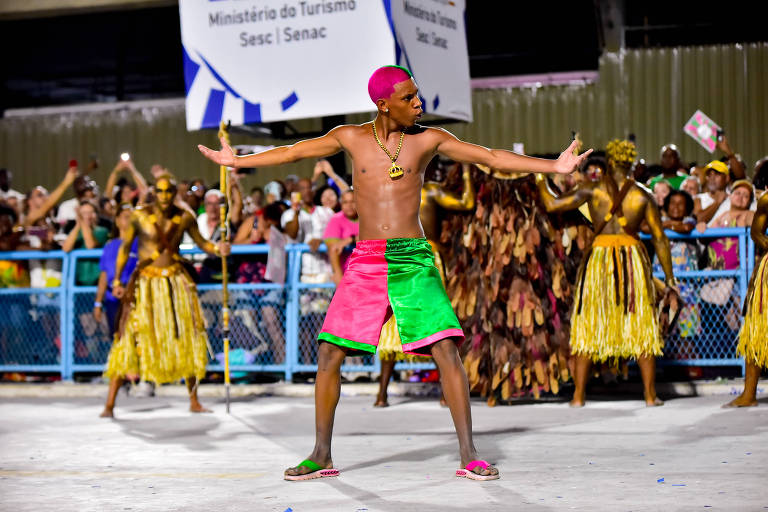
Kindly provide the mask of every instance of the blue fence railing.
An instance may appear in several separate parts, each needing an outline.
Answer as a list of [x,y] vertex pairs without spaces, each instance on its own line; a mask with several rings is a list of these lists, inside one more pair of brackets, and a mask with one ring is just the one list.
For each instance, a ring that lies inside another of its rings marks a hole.
[[[91,312],[97,287],[77,285],[76,277],[77,262],[82,259],[99,259],[102,250],[88,250],[40,252],[24,251],[0,253],[0,260],[60,260],[62,284],[54,288],[0,288],[0,372],[54,372],[69,380],[78,372],[102,372],[112,342],[106,322],[96,323]],[[317,336],[334,289],[333,283],[307,283],[301,281],[301,256],[310,250],[305,244],[287,245],[287,276],[285,285],[269,283],[229,283],[230,305],[230,367],[235,377],[240,372],[263,372],[280,373],[290,382],[295,372],[314,372],[317,368]],[[702,239],[730,238],[738,244],[739,268],[731,270],[700,270],[677,272],[686,305],[680,326],[667,336],[664,356],[660,364],[743,366],[743,360],[735,355],[735,338],[740,318],[737,314],[746,294],[748,279],[754,264],[754,248],[746,228],[727,228],[684,236],[668,232],[671,241]],[[214,357],[208,367],[210,371],[223,371],[220,283],[199,283],[197,287]],[[372,355],[346,358],[342,372],[379,372],[379,359]],[[269,252],[267,245],[237,245],[232,248],[234,261],[263,257]],[[398,369],[419,369],[434,368],[433,363],[398,363]],[[182,254],[202,254],[198,249],[183,250]],[[238,271],[236,266],[229,271],[234,274]]]
[[[719,246],[737,248],[739,264],[737,268],[722,270],[714,269],[675,271],[684,305],[681,312],[677,327],[668,334],[665,340],[664,357],[659,360],[660,364],[711,366],[740,366],[744,372],[744,360],[736,355],[737,337],[742,320],[741,309],[746,296],[749,279],[754,266],[755,248],[750,236],[750,228],[711,228],[702,234],[696,230],[686,236],[669,230],[665,231],[671,244],[682,242],[697,243],[700,250],[707,251],[710,243],[719,241]],[[663,273],[655,272],[655,276],[663,279]],[[649,240],[648,235],[642,235],[640,239]]]

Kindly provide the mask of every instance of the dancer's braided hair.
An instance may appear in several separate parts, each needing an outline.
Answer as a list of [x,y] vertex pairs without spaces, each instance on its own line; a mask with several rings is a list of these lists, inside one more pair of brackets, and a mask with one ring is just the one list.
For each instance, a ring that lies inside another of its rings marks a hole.
[[628,168],[634,163],[637,157],[637,152],[635,144],[628,140],[614,139],[607,144],[606,149],[606,156],[608,161],[619,167]]

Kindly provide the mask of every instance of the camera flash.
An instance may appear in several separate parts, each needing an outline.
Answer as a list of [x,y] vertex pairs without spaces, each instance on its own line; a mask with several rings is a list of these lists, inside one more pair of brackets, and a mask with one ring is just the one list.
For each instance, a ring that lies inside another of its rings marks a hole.
[[126,152],[121,154],[121,158],[123,161],[127,161],[131,158],[130,157],[129,153]]

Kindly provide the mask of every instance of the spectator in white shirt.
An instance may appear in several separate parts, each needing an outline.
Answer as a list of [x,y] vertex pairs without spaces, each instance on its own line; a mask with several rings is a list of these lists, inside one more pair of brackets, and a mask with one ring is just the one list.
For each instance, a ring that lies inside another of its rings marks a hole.
[[293,193],[291,199],[291,207],[283,213],[281,224],[285,233],[292,243],[304,243],[310,246],[311,252],[302,254],[302,267],[301,278],[302,282],[319,283],[329,282],[331,277],[331,268],[326,255],[315,253],[322,242],[322,231],[316,231],[313,222],[313,213],[316,208],[313,202],[313,196],[310,179],[302,178],[297,185],[298,191]]

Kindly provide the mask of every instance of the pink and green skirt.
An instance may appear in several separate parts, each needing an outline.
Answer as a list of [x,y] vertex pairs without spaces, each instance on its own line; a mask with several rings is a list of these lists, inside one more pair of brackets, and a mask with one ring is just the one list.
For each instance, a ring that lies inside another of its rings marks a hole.
[[373,354],[378,346],[383,325],[394,315],[403,353],[429,356],[429,346],[446,338],[454,338],[458,344],[463,341],[464,335],[436,268],[432,248],[426,239],[359,240],[349,260],[349,264],[331,302],[318,340]]

